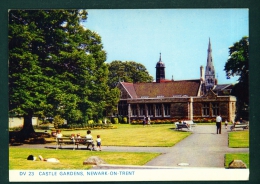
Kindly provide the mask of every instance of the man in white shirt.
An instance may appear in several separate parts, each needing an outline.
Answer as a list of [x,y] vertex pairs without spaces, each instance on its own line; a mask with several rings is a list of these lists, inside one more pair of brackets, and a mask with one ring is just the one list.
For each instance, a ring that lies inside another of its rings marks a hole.
[[216,118],[217,134],[221,134],[221,125],[222,119],[220,115],[219,114]]

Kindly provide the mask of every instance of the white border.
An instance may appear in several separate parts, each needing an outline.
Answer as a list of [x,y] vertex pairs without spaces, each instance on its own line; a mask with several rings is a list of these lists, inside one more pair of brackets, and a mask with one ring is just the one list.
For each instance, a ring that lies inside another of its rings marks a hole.
[[27,170],[9,170],[9,182],[24,182],[57,181],[61,182],[64,181],[68,182],[83,181],[210,181],[245,181],[249,180],[249,169],[228,169],[196,168],[183,168],[178,169],[127,169],[119,170],[121,169],[91,170]]

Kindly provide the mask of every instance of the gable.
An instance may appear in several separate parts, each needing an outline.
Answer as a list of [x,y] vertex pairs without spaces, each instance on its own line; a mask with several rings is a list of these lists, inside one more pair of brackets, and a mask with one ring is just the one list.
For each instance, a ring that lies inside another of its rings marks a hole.
[[210,89],[206,95],[207,99],[216,99],[217,97],[217,95]]
[[120,82],[117,87],[119,88],[121,93],[120,96],[121,99],[133,98],[137,98],[137,96],[134,88],[133,83]]

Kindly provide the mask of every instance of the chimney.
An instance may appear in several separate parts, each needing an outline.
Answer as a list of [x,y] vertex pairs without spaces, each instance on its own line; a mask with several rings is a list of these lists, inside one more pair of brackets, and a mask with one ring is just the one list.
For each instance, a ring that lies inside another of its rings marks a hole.
[[204,67],[202,66],[200,66],[200,80],[203,81],[204,81]]

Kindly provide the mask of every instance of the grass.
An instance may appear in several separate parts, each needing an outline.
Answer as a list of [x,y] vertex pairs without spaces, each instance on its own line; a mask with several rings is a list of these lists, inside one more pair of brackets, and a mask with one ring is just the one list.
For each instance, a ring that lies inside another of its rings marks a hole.
[[[70,150],[61,150],[39,149],[34,149],[14,147],[9,147],[9,169],[16,169],[20,170],[33,169],[88,169],[92,166],[83,165],[84,160],[91,156],[98,156],[108,164],[131,165],[143,165],[159,155],[161,153],[129,152],[98,152]],[[92,130],[92,135],[95,139],[98,134],[101,135],[103,146],[151,146],[169,147],[174,145],[191,134],[190,132],[178,131],[173,130],[174,126],[172,125],[155,125],[143,127],[142,125],[124,125],[118,124],[116,129],[96,129]],[[28,161],[27,159],[28,155],[32,155],[36,156],[41,155],[45,158],[56,158],[60,160],[60,163],[53,163],[38,161]],[[72,130],[70,131],[62,131],[63,137],[68,137],[72,134],[80,133],[83,138],[86,134],[86,130]],[[56,139],[51,138],[53,142]]]
[[[170,124],[166,125],[155,125],[147,126],[143,127],[143,125],[118,124],[116,129],[95,129],[91,130],[93,138],[96,139],[96,135],[100,135],[102,140],[102,145],[107,146],[137,146],[144,147],[142,146],[153,147],[171,147],[191,134],[191,132],[177,131],[173,130],[174,125]],[[63,136],[68,137],[72,134],[80,133],[83,138],[86,134],[86,130],[72,130],[70,131],[62,131]],[[56,141],[53,137],[51,141]]]
[[248,169],[249,167],[249,154],[247,153],[239,153],[237,154],[226,154],[225,157],[225,168],[228,168],[229,167],[229,163],[233,161],[234,160],[242,160],[247,166]]
[[243,131],[239,131],[231,132],[229,134],[229,147],[236,148],[249,148],[249,131],[247,130]]
[[[236,148],[249,148],[249,131],[247,130],[243,131],[239,131],[231,132],[229,134],[229,147]],[[225,157],[225,167],[228,168],[230,162],[234,160],[242,160],[247,166],[248,169],[249,167],[249,153],[240,153],[236,154],[226,154]]]
[[[88,151],[58,150],[36,149],[22,148],[18,148],[10,147],[9,150],[9,169],[11,170],[15,169],[16,170],[25,170],[29,169],[34,170],[40,169],[53,170],[74,169],[81,170],[88,169],[92,166],[87,165],[83,165],[83,161],[87,159],[88,157],[93,156],[98,156],[108,164],[131,165],[143,165],[152,159],[158,156],[160,153],[151,153],[117,152],[102,152],[92,151],[94,152]],[[28,161],[27,158],[29,155],[33,155],[37,157],[41,155],[45,158],[56,158],[60,160],[60,163],[53,163],[40,161],[38,157],[36,161]]]

